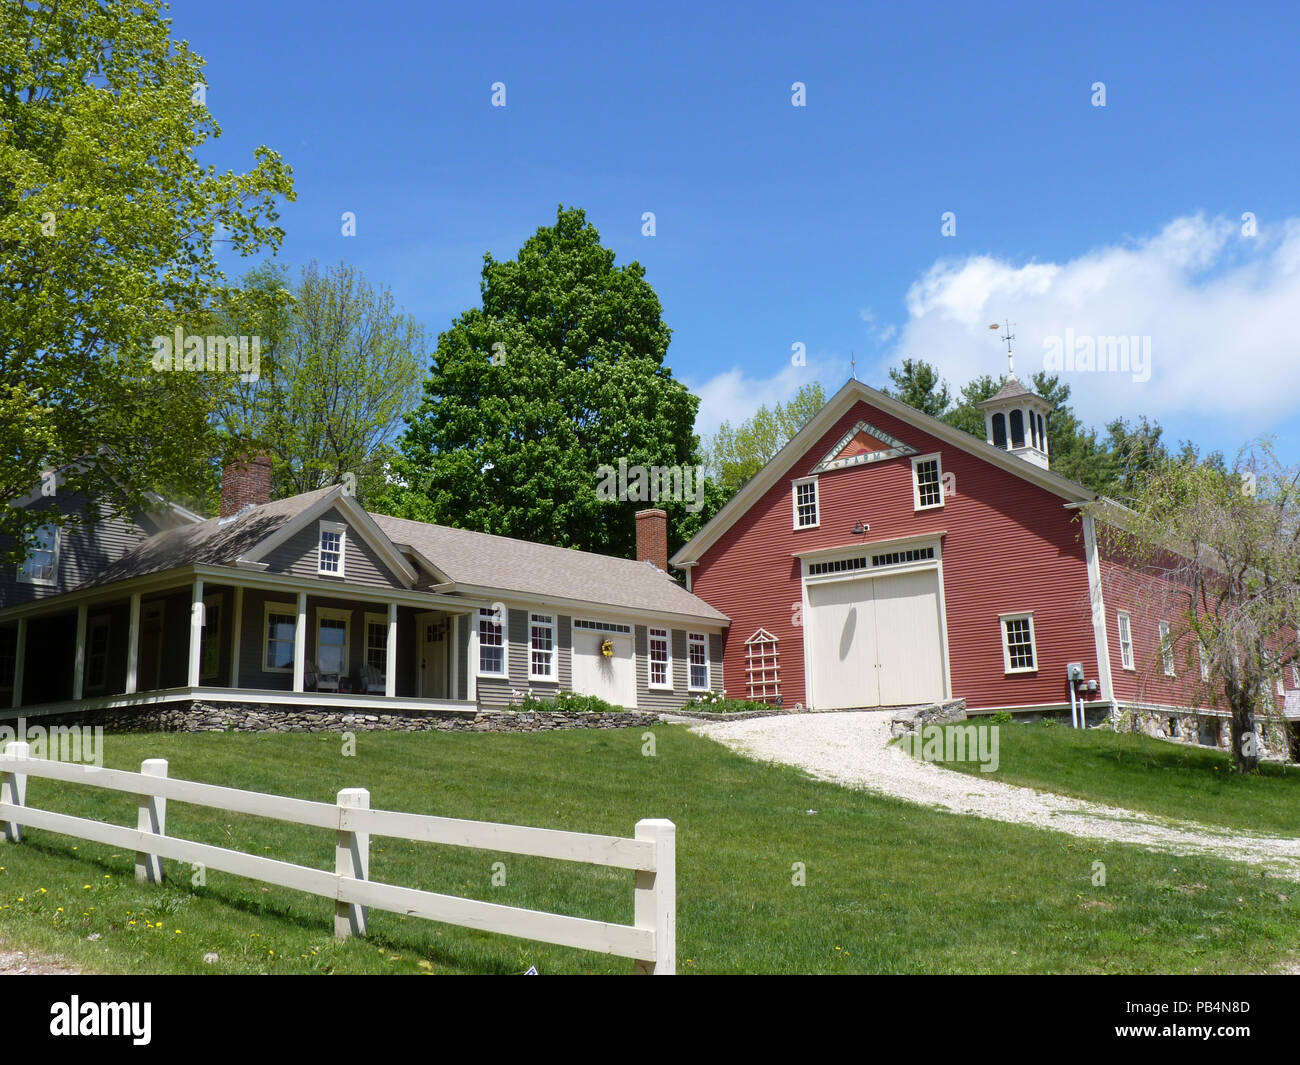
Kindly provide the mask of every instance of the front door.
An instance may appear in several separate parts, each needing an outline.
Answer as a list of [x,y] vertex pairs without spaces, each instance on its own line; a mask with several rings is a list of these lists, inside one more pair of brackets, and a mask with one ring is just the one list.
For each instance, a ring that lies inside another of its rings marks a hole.
[[439,613],[428,612],[416,616],[418,639],[418,693],[421,698],[450,699],[448,687],[450,672],[452,629],[450,617]]

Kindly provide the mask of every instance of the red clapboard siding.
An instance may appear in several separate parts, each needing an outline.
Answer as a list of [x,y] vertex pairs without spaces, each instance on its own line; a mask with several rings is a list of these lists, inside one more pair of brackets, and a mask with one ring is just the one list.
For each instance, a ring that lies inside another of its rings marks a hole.
[[[800,565],[793,552],[861,543],[850,531],[859,520],[870,523],[869,543],[946,530],[942,555],[948,643],[953,695],[966,698],[971,708],[1068,703],[1067,662],[1083,661],[1086,677],[1098,677],[1081,525],[1061,498],[860,401],[792,464],[782,479],[752,505],[702,556],[692,574],[692,590],[731,617],[724,657],[729,694],[745,698],[745,641],[761,626],[779,638],[781,692],[786,706],[806,702],[802,634],[796,618],[801,600]],[[860,418],[925,454],[940,453],[943,473],[955,477],[955,491],[940,509],[914,512],[910,456],[819,473],[820,527],[793,531],[791,480],[806,475]],[[1004,675],[999,614],[1033,611],[1039,669],[1034,674]]]

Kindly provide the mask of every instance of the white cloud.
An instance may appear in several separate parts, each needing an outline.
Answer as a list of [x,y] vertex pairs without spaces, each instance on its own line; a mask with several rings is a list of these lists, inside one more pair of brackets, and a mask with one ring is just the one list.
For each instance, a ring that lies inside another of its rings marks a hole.
[[706,441],[723,421],[728,421],[734,426],[752,416],[758,408],[788,401],[804,386],[818,380],[837,382],[827,392],[828,396],[849,377],[848,360],[830,356],[810,358],[807,366],[786,365],[779,373],[767,378],[747,377],[741,369],[734,367],[701,383],[685,382],[702,399],[694,430]]
[[962,383],[979,374],[1005,372],[1005,347],[988,325],[1011,318],[1015,335],[1016,368],[1022,378],[1043,368],[1053,338],[1073,337],[1076,352],[1086,352],[1088,337],[1150,337],[1149,380],[1137,365],[1124,373],[1068,368],[1060,376],[1072,389],[1072,402],[1086,423],[1100,424],[1114,417],[1142,414],[1187,426],[1193,417],[1260,430],[1292,413],[1300,396],[1300,219],[1290,219],[1253,237],[1244,237],[1237,222],[1198,216],[1175,219],[1154,237],[1099,247],[1066,262],[1017,264],[985,256],[936,263],[908,289],[908,318],[895,345],[874,369],[874,380],[905,355],[930,360],[951,382]]

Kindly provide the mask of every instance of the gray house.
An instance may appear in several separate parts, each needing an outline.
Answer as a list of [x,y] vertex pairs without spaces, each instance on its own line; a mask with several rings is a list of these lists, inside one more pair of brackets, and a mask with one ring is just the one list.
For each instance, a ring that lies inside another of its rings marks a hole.
[[221,516],[206,520],[156,496],[150,510],[129,516],[98,514],[84,497],[34,492],[13,506],[90,508],[92,519],[77,529],[44,526],[21,566],[0,574],[0,717],[195,701],[386,709],[505,707],[527,689],[543,697],[563,690],[591,694],[626,708],[674,709],[701,692],[723,689],[722,638],[729,619],[667,576],[665,512],[651,509],[638,514],[638,560],[623,559],[368,513],[341,485],[269,502],[270,464],[257,458],[225,469]]

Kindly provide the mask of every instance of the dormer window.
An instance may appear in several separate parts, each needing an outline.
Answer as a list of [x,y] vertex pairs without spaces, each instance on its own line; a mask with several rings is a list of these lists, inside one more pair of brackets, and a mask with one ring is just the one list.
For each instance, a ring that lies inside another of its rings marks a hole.
[[59,531],[56,525],[46,525],[37,529],[32,535],[25,560],[18,569],[17,579],[21,583],[44,585],[54,585],[57,581],[59,542]]
[[345,576],[345,548],[346,526],[339,522],[321,521],[319,525],[318,556],[318,574],[341,577]]
[[817,478],[813,477],[793,481],[793,526],[795,530],[819,527],[819,506]]

